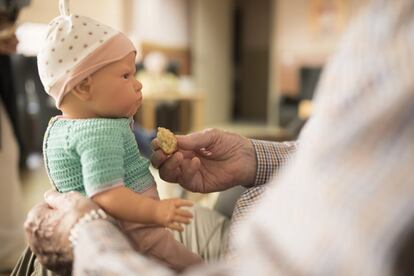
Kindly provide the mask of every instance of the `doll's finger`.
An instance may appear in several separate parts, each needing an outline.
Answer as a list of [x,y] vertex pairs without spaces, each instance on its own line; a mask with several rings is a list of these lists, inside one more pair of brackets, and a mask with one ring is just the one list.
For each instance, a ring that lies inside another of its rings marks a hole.
[[193,214],[189,211],[184,209],[177,209],[175,212],[175,214],[181,216],[189,218],[193,218]]
[[192,201],[184,199],[177,199],[174,203],[176,207],[192,207],[194,205]]
[[190,218],[183,216],[176,215],[175,217],[174,215],[173,221],[177,223],[189,224],[190,222]]
[[177,223],[171,223],[167,225],[167,227],[173,230],[175,230],[181,232],[185,229],[179,224]]

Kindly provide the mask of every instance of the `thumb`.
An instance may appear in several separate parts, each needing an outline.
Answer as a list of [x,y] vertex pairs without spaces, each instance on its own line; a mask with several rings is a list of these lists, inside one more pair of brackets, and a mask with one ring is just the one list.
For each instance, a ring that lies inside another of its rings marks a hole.
[[216,139],[218,135],[218,131],[213,129],[208,129],[201,131],[186,135],[178,135],[177,138],[178,145],[180,149],[187,150],[197,151],[201,149],[209,147]]
[[44,195],[44,198],[46,202],[51,208],[58,209],[63,209],[69,207],[76,201],[78,196],[80,196],[80,194],[75,192],[61,193],[60,193],[55,190],[51,189],[51,190],[46,191]]

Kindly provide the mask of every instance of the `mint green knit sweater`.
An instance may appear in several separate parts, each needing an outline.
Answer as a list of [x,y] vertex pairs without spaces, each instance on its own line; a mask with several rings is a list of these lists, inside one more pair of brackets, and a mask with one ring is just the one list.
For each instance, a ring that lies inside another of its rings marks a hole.
[[89,119],[67,119],[55,117],[50,122],[44,138],[43,151],[48,174],[53,184],[59,192],[78,191],[90,197],[95,194],[118,185],[124,185],[136,192],[143,191],[155,182],[149,170],[149,161],[140,156],[133,132],[131,130],[131,119],[122,118],[116,119],[97,118]]

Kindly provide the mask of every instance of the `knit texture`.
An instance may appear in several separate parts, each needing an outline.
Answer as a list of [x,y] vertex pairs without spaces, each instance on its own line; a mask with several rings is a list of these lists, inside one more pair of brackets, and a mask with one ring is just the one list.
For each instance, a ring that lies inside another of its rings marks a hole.
[[123,185],[136,192],[140,192],[151,186],[154,180],[149,170],[149,161],[141,156],[137,147],[134,134],[131,130],[131,120],[124,118],[116,119],[98,118],[77,120],[58,118],[52,118],[44,138],[44,154],[47,171],[51,181],[59,192],[77,191],[90,197],[95,194],[118,185]]

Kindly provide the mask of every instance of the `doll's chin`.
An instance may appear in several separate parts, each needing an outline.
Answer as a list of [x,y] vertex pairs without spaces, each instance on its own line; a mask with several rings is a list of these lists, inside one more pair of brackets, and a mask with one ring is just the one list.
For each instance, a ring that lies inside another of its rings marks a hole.
[[128,115],[130,117],[136,114],[140,105],[136,105],[138,106],[131,108],[131,109]]

